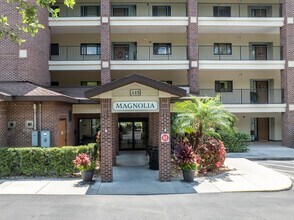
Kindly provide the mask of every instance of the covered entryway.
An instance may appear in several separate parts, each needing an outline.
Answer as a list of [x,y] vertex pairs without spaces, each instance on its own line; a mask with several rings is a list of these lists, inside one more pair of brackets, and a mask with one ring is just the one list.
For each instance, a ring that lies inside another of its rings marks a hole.
[[[148,115],[148,142],[152,146],[158,146],[159,162],[159,181],[170,181],[171,175],[171,167],[170,163],[171,157],[171,151],[170,138],[165,138],[161,140],[161,136],[170,137],[170,100],[185,96],[187,92],[180,88],[164,83],[138,75],[133,75],[116,80],[85,92],[85,96],[90,99],[95,99],[100,101],[101,111],[100,124],[101,122],[101,179],[104,183],[113,181],[113,167],[116,163],[116,155],[120,142],[120,134],[121,130],[126,132],[123,140],[126,148],[136,148],[136,142],[144,143],[144,133],[147,129],[142,127],[146,126],[143,121],[136,120],[132,121],[128,120],[123,124],[123,120],[119,125],[119,114],[127,115],[144,114]],[[126,126],[122,128],[117,125]]]

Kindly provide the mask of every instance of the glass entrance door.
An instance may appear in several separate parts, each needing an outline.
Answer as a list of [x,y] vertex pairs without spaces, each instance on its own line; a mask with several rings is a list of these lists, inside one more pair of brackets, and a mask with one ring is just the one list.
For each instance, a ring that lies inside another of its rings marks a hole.
[[119,124],[119,144],[120,150],[145,150],[146,148],[147,140],[147,136],[148,132],[147,131],[148,126],[148,122],[149,121],[140,119],[140,120],[134,119],[136,120],[128,120],[120,121]]

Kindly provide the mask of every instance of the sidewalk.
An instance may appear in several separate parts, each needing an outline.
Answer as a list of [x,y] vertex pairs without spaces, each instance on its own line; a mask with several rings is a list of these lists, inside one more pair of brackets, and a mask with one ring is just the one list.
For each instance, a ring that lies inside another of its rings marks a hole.
[[242,153],[227,153],[227,158],[244,158],[254,160],[294,160],[294,149],[292,148],[288,148],[281,146],[281,142],[252,142],[250,146],[250,150],[248,152]]
[[225,164],[231,171],[212,177],[197,177],[193,183],[186,183],[181,180],[176,178],[169,182],[159,182],[158,177],[158,171],[154,171],[147,169],[146,165],[136,166],[120,166],[114,167],[114,181],[110,183],[101,183],[98,178],[93,185],[83,185],[80,179],[44,179],[0,180],[0,194],[39,194],[62,195],[145,195],[168,194],[201,193],[241,192],[281,191],[290,189],[292,186],[292,181],[286,176],[249,160],[240,158],[227,158]]

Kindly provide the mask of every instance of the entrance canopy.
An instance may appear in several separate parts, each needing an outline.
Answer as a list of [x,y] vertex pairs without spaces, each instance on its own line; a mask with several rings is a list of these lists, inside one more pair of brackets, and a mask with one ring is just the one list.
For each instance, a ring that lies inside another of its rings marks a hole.
[[[132,75],[89,90],[84,93],[86,98],[100,100],[100,104],[101,112],[100,116],[101,122],[101,180],[104,182],[109,182],[113,180],[113,172],[112,168],[116,163],[116,154],[118,147],[118,141],[120,138],[120,143],[129,143],[132,139],[132,148],[135,149],[134,141],[146,145],[147,141],[146,137],[147,131],[147,127],[149,127],[149,141],[152,146],[158,146],[159,170],[159,179],[162,181],[170,181],[170,173],[171,169],[170,164],[170,143],[169,139],[162,141],[158,138],[164,135],[170,137],[170,99],[186,96],[186,90],[139,75]],[[119,117],[119,113],[142,113],[148,113],[149,119],[144,123],[139,121],[134,124],[134,122],[121,124],[121,128],[118,128]],[[122,132],[124,125],[127,132]]]
[[148,78],[140,75],[135,74],[127,77],[116,80],[104,85],[89,90],[85,92],[85,96],[90,99],[112,99],[112,112],[116,113],[121,112],[159,112],[159,98],[176,98],[186,96],[186,90],[177,87],[172,85]]

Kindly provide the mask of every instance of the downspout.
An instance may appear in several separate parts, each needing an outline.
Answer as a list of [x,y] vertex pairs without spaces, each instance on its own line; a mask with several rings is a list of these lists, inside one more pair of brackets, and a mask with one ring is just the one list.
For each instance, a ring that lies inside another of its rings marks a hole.
[[42,130],[42,103],[39,103],[39,128],[41,132]]
[[35,103],[33,104],[34,118],[34,122],[33,123],[34,127],[34,131],[38,130],[37,129],[36,121],[37,115],[36,109],[37,107]]

